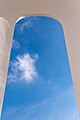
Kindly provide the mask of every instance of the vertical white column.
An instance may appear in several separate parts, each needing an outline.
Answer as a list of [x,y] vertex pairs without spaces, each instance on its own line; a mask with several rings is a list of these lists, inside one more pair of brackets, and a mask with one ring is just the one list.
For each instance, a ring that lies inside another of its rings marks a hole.
[[6,20],[2,17],[0,17],[0,115],[1,113],[2,108],[2,104],[4,93],[5,85],[7,73],[8,67],[8,63],[9,61],[8,56],[10,51],[9,50],[9,44],[6,38],[6,34],[9,28],[9,24],[7,20]]

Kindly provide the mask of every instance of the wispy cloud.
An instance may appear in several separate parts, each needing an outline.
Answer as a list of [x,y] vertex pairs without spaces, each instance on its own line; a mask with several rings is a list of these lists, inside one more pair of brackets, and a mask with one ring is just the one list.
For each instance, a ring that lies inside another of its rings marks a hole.
[[29,27],[33,25],[32,24],[30,20],[26,22],[21,25],[18,26],[18,31],[23,32],[23,31],[25,27]]
[[24,28],[27,27],[33,27],[34,23],[34,20],[35,22],[38,18],[35,16],[31,17],[29,17],[28,20],[19,26],[18,25],[18,30],[21,32],[23,32]]
[[12,43],[12,48],[17,49],[21,46],[20,45],[19,42],[14,39]]
[[27,120],[25,119],[32,120],[78,120],[80,119],[79,116],[78,110],[74,94],[73,89],[72,87],[68,88],[65,92],[64,90],[58,95],[56,95],[55,99],[53,95],[47,99],[46,99],[43,101],[29,105],[25,105],[17,107],[16,105],[15,108],[10,107],[10,109],[6,109],[2,114],[2,120]]
[[38,76],[38,74],[36,68],[35,63],[38,59],[38,55],[36,54],[33,56],[32,57],[27,53],[27,54],[22,55],[24,56],[18,56],[15,61],[13,61],[9,64],[11,64],[10,67],[11,71],[9,75],[8,74],[8,78],[9,82],[15,82],[19,80],[24,80],[28,82],[32,81],[35,77],[35,80]]

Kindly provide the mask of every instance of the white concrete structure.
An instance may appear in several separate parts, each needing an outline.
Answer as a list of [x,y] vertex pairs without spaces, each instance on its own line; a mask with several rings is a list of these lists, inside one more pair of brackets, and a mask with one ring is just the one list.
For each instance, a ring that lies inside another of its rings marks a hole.
[[6,33],[9,27],[9,25],[7,21],[2,17],[0,17],[0,111],[2,107],[2,94],[4,94],[4,90],[3,90],[5,87],[5,83],[6,81],[5,82],[6,78],[7,73],[6,75],[8,67],[7,67],[9,60],[9,56],[8,58],[9,54],[8,56],[9,52],[9,47],[10,49],[9,45],[10,46],[7,40],[6,39]]
[[[79,53],[80,49],[80,1],[78,0],[77,1],[73,0],[1,0],[0,3],[0,16],[4,17],[9,23],[10,24],[10,28],[9,28],[7,33],[5,38],[5,35],[2,38],[0,32],[0,110],[1,112],[2,101],[3,99],[5,86],[6,80],[7,71],[9,58],[10,54],[11,43],[13,32],[14,26],[17,19],[22,16],[39,15],[45,15],[50,16],[55,18],[63,24],[66,41],[68,52],[70,63],[72,75],[75,91],[78,105],[79,111],[80,113],[80,57]],[[3,24],[1,29],[4,29],[5,32],[3,33],[6,33],[4,26]],[[6,21],[5,23],[5,27],[7,27]],[[0,27],[1,27],[1,21],[0,23]],[[4,19],[3,21],[5,21]],[[3,54],[5,55],[2,55]]]

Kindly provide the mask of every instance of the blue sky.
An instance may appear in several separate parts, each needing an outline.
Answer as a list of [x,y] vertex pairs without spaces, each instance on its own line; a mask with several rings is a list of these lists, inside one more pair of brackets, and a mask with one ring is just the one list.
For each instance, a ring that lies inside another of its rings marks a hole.
[[16,23],[14,31],[12,48],[11,52],[9,68],[6,87],[5,92],[3,107],[2,116],[2,120],[76,120],[74,119],[79,120],[78,111],[75,95],[72,80],[71,75],[68,58],[65,41],[62,25],[56,20],[52,18],[44,16],[30,16],[32,17],[28,17],[24,18]]

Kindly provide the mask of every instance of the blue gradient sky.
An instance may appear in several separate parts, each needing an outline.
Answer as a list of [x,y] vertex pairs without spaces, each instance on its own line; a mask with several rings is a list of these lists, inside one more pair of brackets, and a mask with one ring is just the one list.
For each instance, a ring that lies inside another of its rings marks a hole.
[[2,120],[79,120],[78,115],[78,110],[75,96],[74,91],[71,75],[68,59],[63,30],[62,25],[56,20],[52,18],[40,16],[30,16],[32,17],[28,17],[24,18],[16,23],[13,38],[13,43],[11,53],[9,68],[7,81],[4,99],[2,115]]

